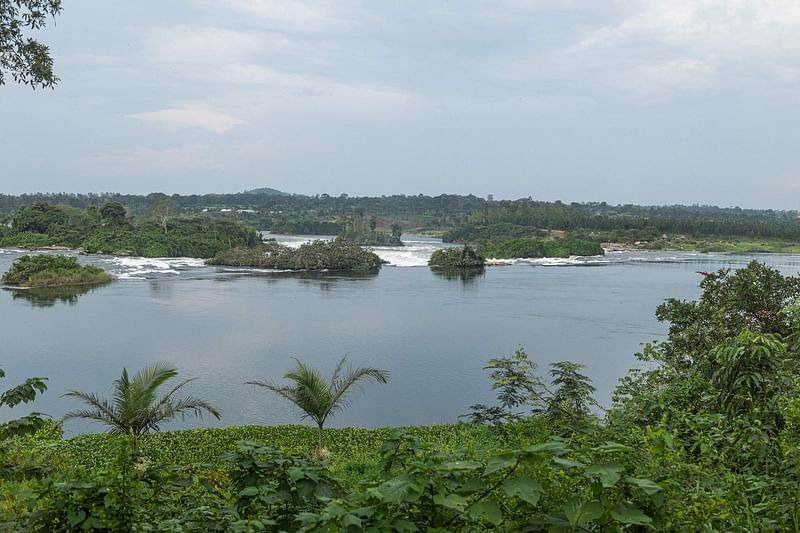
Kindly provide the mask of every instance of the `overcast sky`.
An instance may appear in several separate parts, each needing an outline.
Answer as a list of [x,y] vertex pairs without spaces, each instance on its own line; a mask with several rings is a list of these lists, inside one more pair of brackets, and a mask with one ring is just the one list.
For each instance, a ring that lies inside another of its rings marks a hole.
[[456,193],[618,203],[702,203],[800,209],[800,0],[660,0],[656,1],[482,0],[312,0],[66,0],[62,16],[42,36],[51,45],[60,82],[54,91],[7,85],[0,88],[0,193],[39,191],[165,193],[233,192],[265,185],[291,192],[363,195]]

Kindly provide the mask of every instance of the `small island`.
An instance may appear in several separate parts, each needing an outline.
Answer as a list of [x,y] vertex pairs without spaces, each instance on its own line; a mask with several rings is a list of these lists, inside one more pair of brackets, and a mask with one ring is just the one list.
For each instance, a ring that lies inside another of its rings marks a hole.
[[436,250],[428,261],[428,265],[433,268],[444,269],[482,269],[485,265],[485,258],[477,253],[472,247],[466,245],[462,248],[451,248]]
[[212,265],[303,271],[352,271],[363,272],[379,270],[384,262],[377,254],[341,238],[330,241],[318,240],[303,244],[296,249],[279,243],[273,239],[251,248],[239,247],[221,252],[205,263]]
[[2,283],[16,288],[47,289],[80,286],[99,285],[110,283],[115,278],[99,267],[80,265],[74,257],[52,254],[54,255],[26,255],[15,260],[10,269],[2,276]]

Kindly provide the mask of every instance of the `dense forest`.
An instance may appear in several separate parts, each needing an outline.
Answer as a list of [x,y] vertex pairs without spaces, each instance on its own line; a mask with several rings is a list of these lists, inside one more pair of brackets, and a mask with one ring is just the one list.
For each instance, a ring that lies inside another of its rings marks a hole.
[[238,222],[217,219],[177,217],[168,206],[156,203],[152,206],[148,217],[135,221],[129,216],[124,206],[116,202],[106,202],[98,206],[91,203],[85,208],[39,203],[29,207],[21,207],[8,225],[0,226],[0,246],[29,247],[57,246],[80,249],[88,253],[99,253],[153,257],[211,257],[223,250],[237,246],[253,246],[261,242],[261,238],[256,231]]
[[168,196],[159,192],[147,195],[97,194],[37,194],[16,196],[0,195],[0,216],[13,217],[19,208],[41,203],[85,208],[118,201],[134,219],[147,217],[155,205],[167,206],[180,216],[196,215],[239,220],[259,229],[285,233],[310,234],[340,234],[354,217],[375,219],[379,228],[391,233],[391,225],[396,223],[403,229],[447,231],[446,239],[452,241],[537,236],[534,230],[557,230],[593,234],[591,240],[619,241],[654,240],[665,234],[692,237],[744,237],[756,239],[799,240],[800,222],[796,211],[761,210],[708,206],[655,206],[613,205],[603,202],[581,203],[544,202],[526,199],[489,202],[472,195],[398,195],[375,197],[352,197],[345,194],[334,196],[324,194],[312,196],[288,194],[267,188],[242,193]]
[[452,227],[463,221],[468,214],[478,208],[485,201],[475,196],[441,195],[435,197],[420,195],[414,196],[398,195],[375,197],[351,197],[345,194],[334,196],[323,194],[314,196],[292,195],[282,193],[253,191],[233,194],[177,195],[168,196],[160,193],[145,195],[125,195],[113,193],[95,194],[39,194],[15,196],[0,195],[0,216],[10,217],[21,207],[44,203],[82,208],[107,202],[117,202],[125,206],[133,218],[146,217],[154,204],[165,204],[181,215],[201,215],[238,220],[263,230],[302,234],[339,234],[351,215],[376,217],[382,228],[390,229],[391,224],[398,223],[405,227],[430,228]]
[[528,200],[486,202],[469,216],[465,223],[445,233],[445,240],[455,242],[469,242],[486,239],[541,236],[546,229],[570,232],[574,236],[600,241],[626,242],[658,239],[665,235],[699,238],[706,237],[741,237],[760,239],[800,240],[800,222],[796,212],[743,210],[711,207],[664,206],[660,207],[624,206],[611,207],[605,204],[569,204]]

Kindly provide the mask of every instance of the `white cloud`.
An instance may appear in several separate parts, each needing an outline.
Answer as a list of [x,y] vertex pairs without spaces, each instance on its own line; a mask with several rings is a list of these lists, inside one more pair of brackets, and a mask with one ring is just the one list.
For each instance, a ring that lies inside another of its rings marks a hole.
[[649,104],[717,90],[742,91],[754,86],[774,88],[773,82],[789,86],[799,81],[800,45],[800,3],[796,0],[673,0],[666,1],[633,0],[609,4],[606,16],[611,21],[579,33],[573,44],[554,50],[536,50],[523,53],[504,62],[496,71],[496,77],[507,81],[552,80],[567,81],[591,94],[604,87],[631,93]]
[[223,134],[229,131],[237,125],[242,124],[241,120],[229,114],[200,107],[185,106],[187,107],[172,107],[156,111],[127,115],[131,118],[154,123],[171,131],[190,128],[199,128],[219,134]]
[[236,62],[263,52],[273,46],[284,46],[289,43],[284,37],[264,32],[249,32],[213,27],[197,27],[181,25],[181,26],[153,28],[147,31],[145,41],[145,58],[159,63],[180,64],[202,64]]
[[121,150],[92,154],[85,159],[77,162],[76,169],[87,175],[98,175],[111,178],[118,177],[137,178],[170,177],[174,176],[181,177],[200,171],[219,167],[209,156],[209,147],[205,145],[189,145],[166,148],[153,148],[140,146]]
[[716,69],[714,65],[692,58],[683,58],[666,61],[662,63],[641,65],[633,68],[620,80],[621,86],[651,100],[666,98],[675,93],[690,93],[701,92],[712,88],[715,84]]
[[250,22],[270,27],[278,31],[288,31],[304,33],[317,33],[350,28],[353,24],[353,19],[343,15],[353,8],[353,3],[345,0],[330,1],[326,0],[309,0],[305,1],[291,0],[224,0],[220,2],[216,0],[214,4],[221,4],[232,10],[248,16]]

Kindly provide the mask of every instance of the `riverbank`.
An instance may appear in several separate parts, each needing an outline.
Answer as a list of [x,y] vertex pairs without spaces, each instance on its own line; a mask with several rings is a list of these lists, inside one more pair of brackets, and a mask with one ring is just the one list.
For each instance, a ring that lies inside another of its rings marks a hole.
[[605,242],[600,244],[606,252],[627,251],[677,251],[700,252],[741,253],[789,253],[800,254],[800,243],[788,241],[756,240],[738,239],[716,240],[692,239],[677,237],[672,237],[651,241],[638,241],[633,243],[625,242]]

